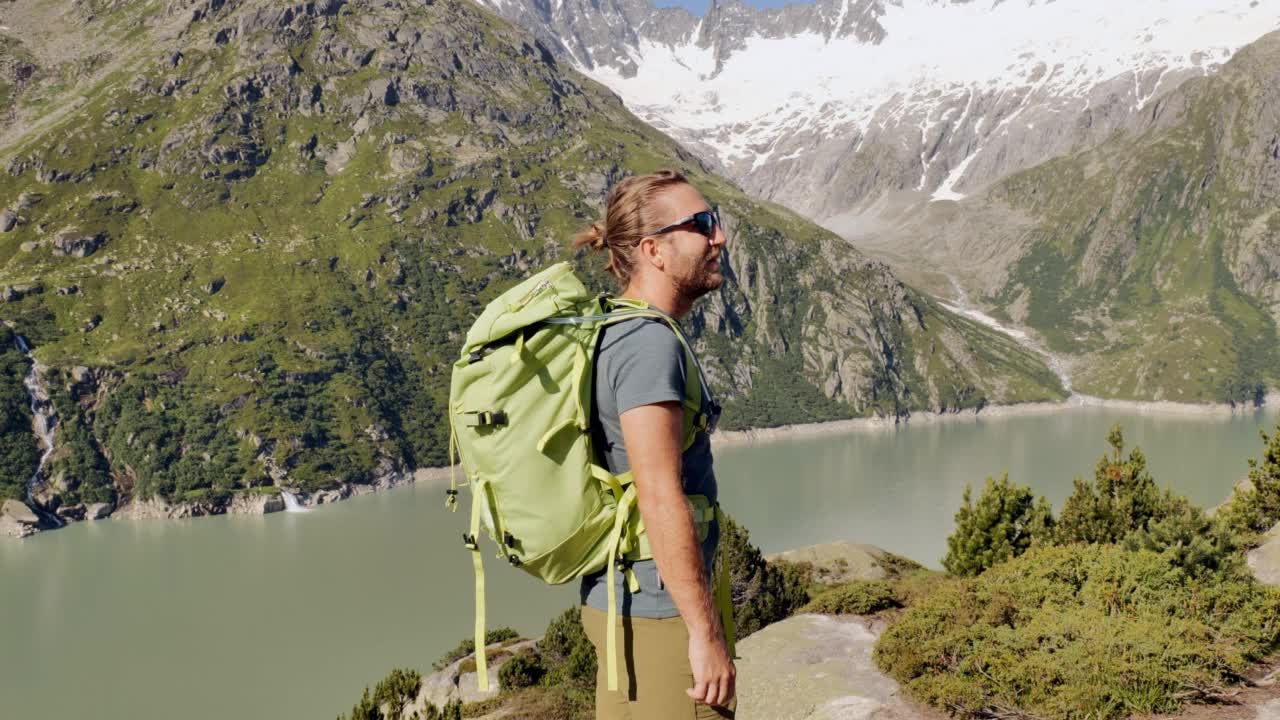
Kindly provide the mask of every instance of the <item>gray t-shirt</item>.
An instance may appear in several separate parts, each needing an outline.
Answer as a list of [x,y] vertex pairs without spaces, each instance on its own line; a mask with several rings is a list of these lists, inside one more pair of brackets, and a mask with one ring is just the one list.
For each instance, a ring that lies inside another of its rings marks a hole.
[[[593,442],[601,461],[615,475],[630,470],[630,463],[623,442],[619,414],[636,407],[670,401],[683,401],[685,389],[685,354],[679,339],[664,321],[639,317],[606,327],[599,338],[594,381]],[[617,572],[615,579],[619,614],[659,619],[677,616],[679,612],[660,579],[655,560],[643,560],[632,565],[640,587],[639,593],[631,593],[622,572]],[[715,503],[717,494],[709,437],[700,432],[691,447],[683,453],[681,467],[684,494],[703,495]],[[583,577],[581,588],[582,603],[603,611],[608,609],[608,589],[601,572]],[[713,521],[702,546],[704,562],[709,574],[719,536],[719,525]],[[705,409],[709,399],[704,388],[702,401]]]

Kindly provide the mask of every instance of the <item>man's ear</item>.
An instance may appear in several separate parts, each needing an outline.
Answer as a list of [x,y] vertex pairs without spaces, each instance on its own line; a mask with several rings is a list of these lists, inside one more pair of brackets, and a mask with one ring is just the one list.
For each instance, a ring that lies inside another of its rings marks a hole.
[[656,238],[649,236],[642,238],[638,245],[639,254],[641,259],[657,269],[660,270],[664,269],[664,260],[661,253],[661,244]]

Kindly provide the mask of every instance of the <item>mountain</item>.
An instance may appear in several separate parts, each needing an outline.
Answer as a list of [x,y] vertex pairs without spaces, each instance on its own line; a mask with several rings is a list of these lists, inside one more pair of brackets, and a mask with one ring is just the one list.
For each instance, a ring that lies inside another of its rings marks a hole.
[[961,199],[1017,171],[1099,144],[1116,131],[1151,114],[1156,100],[1188,79],[1212,73],[1239,48],[1280,26],[1280,4],[1255,0],[1136,0],[1120,3],[1103,0],[821,0],[762,11],[735,0],[713,0],[703,19],[678,9],[656,9],[646,0],[479,0],[533,32],[567,62],[616,91],[634,113],[715,164],[754,195],[778,202],[848,236],[857,236],[900,218],[922,202]]
[[907,225],[886,234],[882,242],[902,255],[903,267],[928,256],[931,272],[946,272],[1003,320],[1035,329],[1051,351],[1073,355],[1075,387],[1084,393],[1123,398],[1255,404],[1280,381],[1280,347],[1275,330],[1280,319],[1280,77],[1280,32],[1274,32],[1244,48],[1213,76],[1189,80],[1153,104],[1150,111],[1097,147],[1051,161],[1007,178],[984,193],[959,203],[935,204]]
[[[626,173],[680,167],[721,208],[730,239],[723,261],[727,284],[699,304],[688,321],[732,428],[875,414],[894,416],[1063,397],[1063,388],[1039,357],[902,284],[885,265],[853,251],[832,234],[776,205],[754,200],[626,110],[615,94],[563,65],[545,43],[465,0],[331,0],[286,4],[259,0],[22,2],[0,6],[8,116],[0,134],[0,286],[0,317],[8,327],[0,371],[2,495],[21,498],[37,463],[31,419],[54,425],[54,447],[30,502],[75,518],[82,503],[158,499],[186,503],[189,512],[220,512],[234,496],[348,491],[353,484],[387,481],[447,460],[447,382],[462,334],[487,301],[533,270],[566,256],[570,234],[598,215],[606,188]],[[577,258],[590,281],[605,290],[598,257]]]

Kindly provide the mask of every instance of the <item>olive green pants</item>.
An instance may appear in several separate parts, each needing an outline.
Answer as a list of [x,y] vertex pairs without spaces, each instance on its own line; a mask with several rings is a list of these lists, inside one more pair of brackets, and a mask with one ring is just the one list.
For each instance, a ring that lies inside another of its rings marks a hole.
[[606,651],[607,613],[584,605],[581,611],[584,630],[597,651],[596,720],[710,720],[735,717],[736,699],[731,699],[727,707],[715,707],[695,702],[686,693],[694,684],[688,656],[689,634],[682,618],[654,619],[619,615],[616,646],[619,680],[618,691],[610,692],[607,687]]

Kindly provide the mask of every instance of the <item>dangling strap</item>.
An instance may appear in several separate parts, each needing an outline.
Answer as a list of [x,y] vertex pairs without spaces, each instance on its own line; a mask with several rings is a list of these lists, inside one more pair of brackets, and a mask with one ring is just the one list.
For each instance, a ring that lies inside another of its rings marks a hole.
[[479,547],[480,513],[481,500],[477,495],[479,480],[472,480],[472,497],[471,530],[467,545],[472,554],[475,578],[475,596],[476,600],[474,637],[475,653],[479,690],[486,693],[490,688],[487,670],[485,615],[484,580],[483,563]]
[[[736,625],[733,610],[730,580],[728,569],[728,558],[722,554],[720,558],[719,568],[715,591],[715,599],[720,612],[728,654],[731,659],[736,658]],[[715,509],[715,518],[722,532],[725,525],[725,516],[717,503]]]
[[607,640],[606,644],[608,691],[617,691],[618,687],[616,648],[617,605],[615,576],[617,559],[620,541],[626,530],[627,521],[636,498],[635,485],[631,484],[626,487],[619,499],[610,545],[606,575],[608,595],[607,632]]
[[448,411],[449,421],[449,443],[450,487],[446,494],[445,507],[452,512],[456,512],[458,503],[457,498],[458,494],[456,478],[457,458],[457,439],[452,408]]

